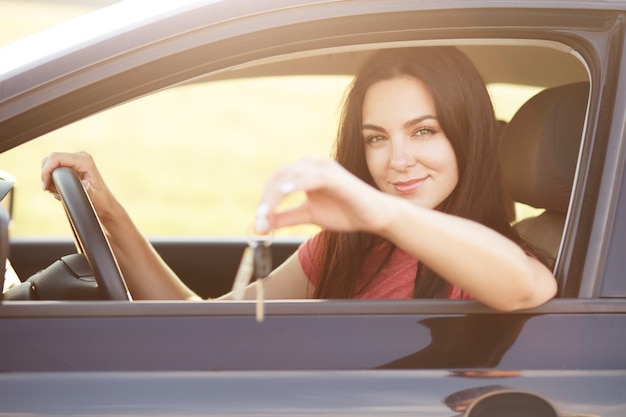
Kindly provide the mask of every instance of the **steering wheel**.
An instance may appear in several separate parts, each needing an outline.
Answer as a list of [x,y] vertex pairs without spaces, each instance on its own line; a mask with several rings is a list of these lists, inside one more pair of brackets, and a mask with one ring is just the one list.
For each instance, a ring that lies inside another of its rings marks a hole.
[[132,300],[112,250],[88,195],[74,170],[67,167],[58,167],[52,173],[52,179],[57,189],[66,212],[68,219],[73,230],[75,239],[80,252],[84,254],[94,274],[98,286],[110,300]]

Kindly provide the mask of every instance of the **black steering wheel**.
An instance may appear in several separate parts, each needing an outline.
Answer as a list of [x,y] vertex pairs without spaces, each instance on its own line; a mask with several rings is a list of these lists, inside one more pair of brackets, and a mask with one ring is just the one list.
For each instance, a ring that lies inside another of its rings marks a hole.
[[75,240],[79,249],[85,256],[94,274],[97,284],[110,300],[132,300],[112,250],[88,195],[74,170],[67,167],[58,167],[52,173],[52,179],[57,189],[74,233]]

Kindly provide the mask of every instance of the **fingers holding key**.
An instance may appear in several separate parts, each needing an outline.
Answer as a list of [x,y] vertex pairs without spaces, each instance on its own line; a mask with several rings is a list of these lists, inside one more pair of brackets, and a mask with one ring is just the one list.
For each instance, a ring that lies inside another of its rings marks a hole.
[[310,216],[307,211],[308,207],[307,201],[301,204],[282,211],[277,210],[280,204],[289,196],[296,193],[310,194],[327,186],[324,177],[331,168],[330,162],[322,159],[304,159],[295,163],[277,170],[271,177],[265,187],[256,215],[255,230],[260,233],[265,233],[272,229],[290,225],[311,222]]
[[[376,201],[381,193],[352,175],[335,161],[328,159],[305,159],[277,171],[268,181],[256,213],[255,230],[259,233],[266,233],[272,229],[299,224],[310,223],[335,230],[351,231],[370,229],[372,214],[377,212]],[[298,192],[304,193],[304,202],[286,209],[278,209],[280,203],[288,196]]]

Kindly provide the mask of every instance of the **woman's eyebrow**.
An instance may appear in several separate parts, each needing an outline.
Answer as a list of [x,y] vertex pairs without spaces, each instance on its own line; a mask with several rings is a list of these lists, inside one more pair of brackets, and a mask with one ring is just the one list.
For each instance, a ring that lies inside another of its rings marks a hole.
[[[437,120],[437,116],[428,114],[410,120],[404,123],[403,126],[405,128],[409,128],[426,120]],[[362,130],[386,131],[384,128],[374,124],[366,123],[362,125]]]
[[403,124],[403,127],[408,128],[420,123],[424,122],[426,120],[437,120],[437,116],[428,114],[408,121]]

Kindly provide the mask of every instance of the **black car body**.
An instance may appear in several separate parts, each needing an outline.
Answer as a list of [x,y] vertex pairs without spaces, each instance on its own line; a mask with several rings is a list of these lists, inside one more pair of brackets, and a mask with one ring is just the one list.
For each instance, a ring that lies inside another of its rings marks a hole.
[[[0,151],[8,152],[50,131],[135,98],[178,84],[261,75],[354,73],[364,55],[375,49],[405,45],[451,44],[463,49],[474,61],[487,82],[505,82],[541,86],[542,90],[584,83],[584,106],[579,118],[566,121],[583,129],[573,160],[575,171],[559,237],[554,270],[560,286],[557,298],[528,312],[498,313],[472,301],[426,300],[329,300],[265,301],[265,321],[255,321],[255,302],[181,302],[6,299],[0,304],[0,415],[116,415],[375,416],[538,415],[622,417],[626,414],[626,169],[626,44],[626,1],[378,1],[356,0],[318,1],[260,1],[232,0],[185,2],[132,16],[132,4],[119,3],[99,13],[109,19],[45,53],[35,52],[41,36],[0,50]],[[190,287],[207,298],[228,291],[246,240],[209,237],[154,239],[155,248]],[[23,281],[76,250],[70,239],[9,238],[8,258]],[[277,262],[293,252],[301,240],[284,238],[273,245]],[[60,33],[72,33],[78,26],[67,25]],[[17,50],[29,51],[18,59],[10,59]],[[207,271],[219,278],[206,282]]]

